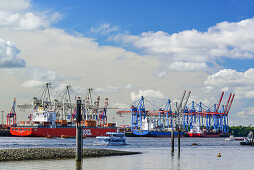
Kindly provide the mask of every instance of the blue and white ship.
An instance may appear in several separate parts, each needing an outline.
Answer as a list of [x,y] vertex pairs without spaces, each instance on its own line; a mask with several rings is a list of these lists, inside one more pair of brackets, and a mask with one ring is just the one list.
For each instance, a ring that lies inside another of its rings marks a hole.
[[110,136],[98,136],[95,138],[99,140],[95,143],[97,144],[104,145],[125,145],[127,144],[126,140],[125,133],[115,132],[107,132],[106,134]]

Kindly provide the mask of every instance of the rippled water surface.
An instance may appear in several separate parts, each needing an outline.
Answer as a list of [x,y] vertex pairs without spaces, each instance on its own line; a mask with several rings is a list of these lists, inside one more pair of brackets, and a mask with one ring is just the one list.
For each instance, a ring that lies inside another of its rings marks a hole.
[[[132,151],[139,151],[143,153],[138,155],[118,156],[83,159],[82,165],[82,169],[97,169],[102,170],[106,169],[115,170],[120,170],[124,169],[129,170],[150,169],[154,169],[158,170],[163,169],[187,170],[191,169],[195,170],[198,169],[202,170],[207,169],[211,170],[215,169],[232,170],[253,170],[254,166],[252,162],[254,159],[254,147],[250,146],[242,146],[236,141],[225,141],[225,138],[181,138],[181,151],[180,156],[177,151],[177,140],[175,140],[175,153],[171,155],[170,138],[140,138],[128,137],[127,139],[128,145],[122,146],[98,146],[94,145],[95,138],[88,138],[84,139],[84,148],[102,148]],[[7,137],[0,137],[0,149],[9,148],[45,147],[75,147],[75,139],[64,139],[58,138],[54,139],[40,138],[29,138]],[[0,169],[23,169],[27,170],[32,169],[59,169],[63,170],[72,169],[79,169],[79,165],[76,165],[75,159],[66,159],[64,160],[48,160],[26,161],[0,162]],[[222,157],[216,157],[219,152],[221,153]],[[196,143],[199,144],[195,146],[191,143]]]

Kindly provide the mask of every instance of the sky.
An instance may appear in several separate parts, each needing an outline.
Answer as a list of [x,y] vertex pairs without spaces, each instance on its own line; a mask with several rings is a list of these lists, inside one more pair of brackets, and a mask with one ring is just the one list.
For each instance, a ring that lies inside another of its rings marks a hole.
[[[142,95],[150,101],[159,105],[166,102],[169,97],[173,101],[179,99],[184,90],[192,90],[190,100],[201,101],[210,106],[218,102],[221,92],[225,91],[224,105],[230,93],[236,94],[230,113],[230,125],[254,125],[254,119],[254,16],[254,1],[248,0],[173,0],[169,1],[163,0],[130,0],[126,1],[112,0],[103,1],[95,0],[52,0],[48,1],[42,0],[0,0],[0,104],[0,109],[6,112],[11,109],[13,98],[16,97],[18,105],[32,101],[32,97],[39,92],[45,82],[51,82],[54,90],[61,91],[65,85],[70,84],[74,92],[83,93],[89,88],[93,88],[98,95],[109,98],[110,105],[114,107],[125,108],[136,100]],[[115,116],[113,109],[109,115],[109,120],[117,120],[120,124],[123,120],[128,123],[128,116],[122,117]],[[25,119],[31,111],[18,111],[18,120]]]

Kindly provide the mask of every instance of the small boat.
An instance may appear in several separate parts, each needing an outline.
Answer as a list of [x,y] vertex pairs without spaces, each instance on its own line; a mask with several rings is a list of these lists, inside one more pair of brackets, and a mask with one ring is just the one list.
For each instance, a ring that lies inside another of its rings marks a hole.
[[244,140],[244,137],[235,137],[233,138],[237,141],[241,141]]
[[61,138],[75,138],[75,136],[63,135],[61,135]]
[[254,143],[253,136],[253,132],[250,132],[246,138],[244,138],[244,139],[241,143],[240,141],[240,145],[252,145],[253,147]]
[[234,141],[235,139],[233,135],[230,135],[230,137],[225,139],[227,141]]
[[53,139],[55,139],[55,137],[50,135],[47,135],[46,138]]
[[125,145],[127,144],[126,141],[125,133],[115,132],[107,132],[106,134],[109,136],[98,136],[95,138],[99,140],[95,143],[97,144],[106,145]]

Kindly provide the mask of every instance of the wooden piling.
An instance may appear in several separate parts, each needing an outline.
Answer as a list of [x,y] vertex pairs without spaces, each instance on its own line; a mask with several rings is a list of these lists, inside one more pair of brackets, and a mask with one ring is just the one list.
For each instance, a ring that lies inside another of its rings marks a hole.
[[178,127],[178,153],[180,153],[180,129]]
[[171,152],[174,153],[174,130],[172,128],[171,135]]
[[82,150],[83,144],[83,140],[82,136],[83,132],[83,128],[80,122],[81,122],[81,100],[77,100],[76,117],[76,161],[81,161],[82,159],[83,152],[82,154],[83,148]]

